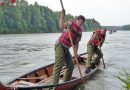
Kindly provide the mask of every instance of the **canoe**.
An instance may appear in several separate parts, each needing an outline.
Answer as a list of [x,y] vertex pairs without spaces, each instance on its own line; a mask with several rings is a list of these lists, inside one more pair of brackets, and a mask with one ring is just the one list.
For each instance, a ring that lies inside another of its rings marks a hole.
[[[74,60],[74,68],[71,80],[66,82],[63,82],[63,78],[66,68],[64,65],[63,68],[60,74],[60,79],[59,84],[54,85],[53,83],[52,85],[52,77],[53,77],[52,75],[54,63],[47,65],[43,67],[41,67],[28,73],[24,75],[22,75],[19,77],[15,79],[10,81],[7,83],[3,85],[4,84],[0,83],[0,90],[51,90],[51,88],[55,87],[55,90],[71,90],[79,85],[83,83],[82,80],[82,79],[78,70],[76,62]],[[95,73],[96,73],[96,72],[99,68],[101,64],[100,62],[100,64],[95,67],[97,68],[92,69],[90,73],[86,74],[85,73],[85,68],[86,70],[85,64],[86,56],[85,58],[86,54],[84,57],[84,54],[81,54],[79,58],[78,59],[78,60],[80,67],[83,79],[84,79],[84,81],[86,80]]]

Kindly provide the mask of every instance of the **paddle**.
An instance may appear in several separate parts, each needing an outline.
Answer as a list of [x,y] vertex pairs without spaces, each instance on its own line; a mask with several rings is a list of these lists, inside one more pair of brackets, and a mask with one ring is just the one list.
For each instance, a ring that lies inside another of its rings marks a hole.
[[[81,71],[77,57],[76,58],[77,54],[76,56],[75,53],[74,54],[74,55],[78,68],[80,75],[83,83],[84,85],[84,81]],[[73,52],[75,52],[75,50],[74,45],[72,39],[71,32],[69,30],[69,33],[68,31],[70,40],[73,50]],[[62,0],[60,0],[61,5],[62,9],[63,10],[64,10],[64,6],[63,5]]]

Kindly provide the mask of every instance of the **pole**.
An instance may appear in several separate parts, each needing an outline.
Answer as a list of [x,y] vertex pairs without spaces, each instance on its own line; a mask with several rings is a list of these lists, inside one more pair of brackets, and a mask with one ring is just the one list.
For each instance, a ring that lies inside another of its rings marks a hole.
[[[79,72],[83,83],[84,85],[84,81],[81,71],[78,60],[76,56],[77,55],[74,55],[77,65]],[[68,31],[70,40],[73,50],[73,52],[75,52],[75,50],[72,38],[70,31],[69,32]],[[63,5],[62,0],[60,0],[61,5],[62,9],[63,10],[64,10],[64,6]],[[76,53],[74,53],[74,54],[75,54]]]
[[[105,64],[103,56],[102,55],[102,59],[104,70],[105,68]],[[101,53],[102,51],[100,46],[100,48]]]

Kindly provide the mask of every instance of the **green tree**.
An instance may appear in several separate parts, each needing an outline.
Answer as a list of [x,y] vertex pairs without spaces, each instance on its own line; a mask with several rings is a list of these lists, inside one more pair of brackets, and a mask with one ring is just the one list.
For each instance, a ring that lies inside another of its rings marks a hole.
[[[60,32],[59,28],[59,24],[60,12],[55,12],[48,8],[49,7],[41,6],[40,6],[36,1],[34,5],[29,5],[27,1],[25,0],[17,0],[17,2],[16,7],[12,7],[11,2],[10,0],[4,0],[5,2],[9,1],[8,2],[6,6],[0,6],[0,33],[41,33],[46,32],[44,33]],[[85,31],[89,30],[93,30],[94,26],[93,24],[93,20],[91,19],[86,19],[86,23],[85,21],[83,28],[84,26]],[[66,16],[66,20],[70,19],[74,19],[73,20],[77,17],[75,16],[70,15],[72,14],[67,14]],[[97,28],[101,27],[99,22],[97,22],[96,25]]]

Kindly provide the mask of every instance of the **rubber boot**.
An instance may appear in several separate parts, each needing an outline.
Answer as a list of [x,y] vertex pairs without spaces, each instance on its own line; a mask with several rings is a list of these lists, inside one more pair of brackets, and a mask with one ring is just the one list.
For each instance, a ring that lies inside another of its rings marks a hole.
[[88,74],[90,71],[91,73],[90,68],[89,66],[87,69],[86,67],[85,74]]
[[95,69],[96,67],[94,63],[91,63],[91,69]]

